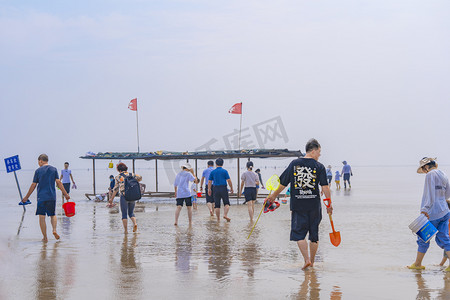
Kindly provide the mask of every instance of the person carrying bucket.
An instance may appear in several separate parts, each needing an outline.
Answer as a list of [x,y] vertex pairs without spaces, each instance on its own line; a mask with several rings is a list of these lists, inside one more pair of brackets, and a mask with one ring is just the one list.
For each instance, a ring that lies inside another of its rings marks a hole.
[[54,237],[58,240],[61,239],[56,230],[57,226],[57,218],[55,214],[56,202],[55,182],[62,192],[67,201],[70,198],[58,176],[58,172],[56,168],[48,164],[48,156],[45,154],[41,154],[38,158],[38,163],[39,167],[35,172],[33,180],[28,192],[22,200],[23,203],[26,203],[36,187],[37,185],[37,204],[36,215],[39,215],[39,222],[41,231],[43,235],[43,243],[48,241],[46,230],[45,214],[50,217]]
[[[449,225],[450,211],[448,206],[446,200],[450,198],[450,191],[449,180],[445,173],[439,170],[434,158],[424,157],[420,162],[416,173],[426,174],[421,206],[421,214],[425,215],[429,220],[430,223],[437,229],[436,240],[437,245],[445,250],[446,254],[450,257],[450,248]],[[407,268],[415,270],[426,269],[422,265],[422,261],[429,247],[429,241],[425,242],[422,238],[418,237],[417,242],[418,246],[418,250],[415,262]],[[446,267],[445,271],[450,272],[450,267]]]
[[[305,157],[293,160],[280,177],[280,184],[277,190],[270,195],[267,200],[273,203],[286,186],[290,184],[291,233],[290,238],[291,241],[296,241],[304,260],[303,270],[314,265],[315,256],[318,249],[319,231],[319,227],[322,217],[321,199],[319,185],[320,185],[325,196],[329,201],[329,206],[327,206],[327,213],[331,216],[333,209],[331,202],[330,188],[327,180],[325,166],[318,161],[321,154],[321,147],[319,143],[316,139],[310,139],[305,146],[306,153]],[[309,233],[309,248],[305,237]]]

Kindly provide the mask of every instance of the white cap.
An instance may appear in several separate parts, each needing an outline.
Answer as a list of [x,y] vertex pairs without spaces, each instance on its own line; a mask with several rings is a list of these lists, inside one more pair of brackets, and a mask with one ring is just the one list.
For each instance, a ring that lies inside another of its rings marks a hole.
[[192,169],[192,166],[188,163],[183,163],[185,164],[181,165],[181,168]]

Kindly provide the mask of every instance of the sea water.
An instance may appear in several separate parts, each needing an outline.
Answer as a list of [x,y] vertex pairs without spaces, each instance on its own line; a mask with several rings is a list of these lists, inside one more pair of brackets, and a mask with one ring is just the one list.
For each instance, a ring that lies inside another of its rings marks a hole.
[[[73,170],[73,175],[79,189],[70,193],[77,204],[75,217],[68,218],[63,215],[59,194],[57,210],[60,241],[56,242],[50,234],[48,244],[42,243],[38,220],[34,214],[36,207],[36,191],[31,198],[32,204],[27,207],[20,234],[16,235],[22,216],[22,207],[17,205],[19,198],[13,175],[0,171],[1,203],[0,250],[0,299],[255,299],[415,299],[450,299],[450,277],[437,264],[442,260],[442,251],[433,240],[424,261],[425,271],[413,271],[405,268],[414,261],[417,249],[416,239],[407,226],[418,215],[425,176],[416,174],[416,166],[392,167],[353,167],[352,190],[344,190],[343,181],[339,192],[332,184],[333,218],[336,230],[341,232],[342,242],[337,248],[330,244],[329,235],[331,229],[325,210],[320,228],[320,243],[315,267],[305,272],[301,270],[302,258],[295,242],[289,242],[290,222],[289,205],[283,205],[274,212],[263,214],[251,237],[246,239],[251,228],[246,206],[233,204],[230,210],[231,223],[219,222],[210,217],[203,198],[193,216],[193,227],[188,226],[186,208],[182,210],[178,227],[174,226],[175,201],[170,199],[147,199],[138,205],[137,217],[139,228],[137,234],[124,235],[118,209],[107,209],[104,204],[86,200],[83,193],[92,191],[92,170]],[[155,186],[154,170],[138,165],[137,173],[141,174],[150,189]],[[105,168],[97,171],[97,190],[106,190],[110,171]],[[33,171],[19,171],[18,176],[24,195],[30,185]],[[281,174],[285,161],[277,167],[263,168],[262,173],[266,180],[272,173]],[[161,185],[160,190],[172,190],[168,176]],[[236,189],[236,169],[229,167]],[[442,170],[450,175],[450,167],[444,166]],[[261,206],[261,200],[256,207],[257,214]]]

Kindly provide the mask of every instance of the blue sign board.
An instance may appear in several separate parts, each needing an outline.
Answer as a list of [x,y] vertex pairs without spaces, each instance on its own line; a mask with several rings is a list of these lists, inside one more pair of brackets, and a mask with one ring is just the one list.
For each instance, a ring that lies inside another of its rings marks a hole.
[[15,156],[14,156],[7,158],[4,159],[6,167],[7,173],[8,173],[22,169],[21,168],[20,163],[18,155],[17,155]]

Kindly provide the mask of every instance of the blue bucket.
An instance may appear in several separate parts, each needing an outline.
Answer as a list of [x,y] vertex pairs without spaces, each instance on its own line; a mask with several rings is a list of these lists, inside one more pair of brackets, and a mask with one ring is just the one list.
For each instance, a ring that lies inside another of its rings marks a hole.
[[412,231],[413,232],[426,243],[430,241],[433,236],[437,234],[437,230],[433,224],[426,218],[424,214],[421,214],[420,216],[409,225],[409,227]]

